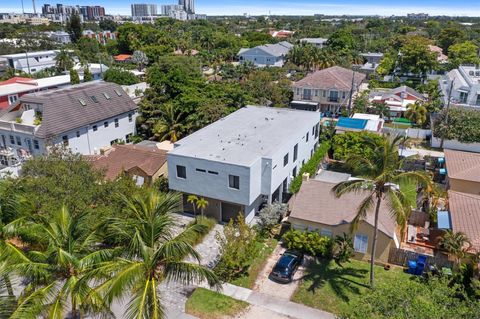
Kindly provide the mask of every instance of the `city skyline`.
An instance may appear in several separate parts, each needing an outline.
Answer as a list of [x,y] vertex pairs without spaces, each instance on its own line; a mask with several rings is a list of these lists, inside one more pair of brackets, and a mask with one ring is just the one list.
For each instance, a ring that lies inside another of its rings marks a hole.
[[[235,0],[223,1],[220,7],[217,1],[209,0],[197,0],[195,3],[196,11],[210,15],[242,15],[246,13],[252,15],[301,15],[323,14],[330,15],[339,15],[347,13],[351,15],[405,15],[409,13],[427,13],[431,15],[470,16],[480,16],[480,2],[474,4],[472,0],[459,0],[454,3],[443,0],[434,1],[430,0],[423,1],[420,5],[418,1],[410,0],[403,1],[401,5],[395,5],[383,0],[369,0],[359,3],[353,0],[329,1],[304,0],[300,3],[289,0],[277,1],[271,0],[257,1],[251,0],[241,1]],[[130,15],[130,5],[139,1],[123,0],[105,0],[101,1],[87,0],[67,0],[61,2],[67,5],[97,5],[104,6],[107,14],[113,14]],[[16,12],[21,13],[22,9],[21,0],[0,5],[0,12]],[[141,3],[155,4],[159,6],[172,3],[170,0],[145,1]],[[25,12],[33,12],[31,0],[24,0]],[[36,1],[37,12],[38,8],[50,1]]]

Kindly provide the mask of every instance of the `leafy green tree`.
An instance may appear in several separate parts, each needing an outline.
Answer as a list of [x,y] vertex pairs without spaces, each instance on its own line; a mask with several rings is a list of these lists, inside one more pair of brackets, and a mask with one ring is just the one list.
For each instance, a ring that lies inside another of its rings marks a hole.
[[65,71],[71,69],[73,66],[74,62],[72,54],[70,51],[64,50],[63,49],[58,52],[59,53],[55,56],[56,66],[59,70]]
[[79,84],[80,82],[80,78],[78,73],[75,69],[71,69],[69,70],[70,78],[70,82],[72,85],[75,84]]
[[318,232],[314,231],[302,231],[293,229],[284,234],[283,240],[288,249],[297,250],[315,257],[318,256],[327,257],[331,257],[332,249],[332,241],[329,237],[321,236]]
[[433,128],[433,136],[440,138],[444,138],[450,140],[457,140],[463,143],[477,143],[480,139],[480,114],[477,110],[460,108],[451,108],[448,111],[448,124],[447,121],[447,110],[443,109],[435,118]]
[[103,80],[107,82],[111,82],[122,85],[130,85],[135,84],[140,82],[138,78],[132,73],[129,71],[114,67],[112,67],[105,71],[103,75]]
[[379,115],[383,118],[390,119],[390,109],[385,103],[381,102],[374,101],[372,104],[372,109],[375,114]]
[[76,51],[78,56],[82,59],[89,61],[95,61],[96,56],[101,52],[102,52],[101,47],[98,41],[95,39],[90,38],[86,37],[82,37],[77,41],[76,46],[78,50]]
[[350,258],[354,256],[354,248],[352,236],[349,234],[344,233],[341,235],[337,235],[334,240],[333,249],[333,257],[338,264],[345,263],[343,262],[348,262]]
[[201,214],[201,216],[204,217],[204,211],[208,205],[209,204],[207,200],[205,198],[201,197],[196,201],[196,205],[199,210],[200,208]]
[[258,217],[258,221],[257,225],[261,234],[265,234],[272,235],[272,231],[279,223],[282,218],[286,215],[288,208],[286,204],[275,202],[274,203],[267,205],[260,210]]
[[374,153],[375,148],[379,146],[383,142],[383,137],[377,134],[369,132],[346,132],[343,134],[338,134],[333,137],[333,147],[334,159],[346,161],[350,156],[361,156],[366,158],[373,159]]
[[67,21],[66,26],[66,30],[70,35],[71,40],[73,43],[77,43],[77,42],[82,36],[82,27],[80,19],[79,14],[75,12],[70,15],[70,19]]
[[[200,257],[189,242],[205,229],[206,225],[195,223],[189,226],[180,235],[174,235],[175,219],[173,213],[177,211],[180,199],[178,195],[173,193],[163,194],[150,190],[142,195],[124,199],[127,206],[128,214],[126,218],[119,218],[115,217],[110,220],[110,236],[117,238],[120,242],[125,243],[120,257],[108,261],[97,267],[96,276],[101,277],[106,276],[107,280],[95,290],[106,297],[108,303],[118,299],[128,298],[128,304],[125,318],[164,318],[164,311],[158,287],[163,280],[174,281],[184,284],[198,283],[205,280],[212,286],[219,287],[219,281],[213,272],[200,264]],[[189,256],[193,257],[197,263],[188,263],[183,260]]]
[[405,40],[401,48],[401,55],[399,61],[400,68],[404,72],[409,72],[420,75],[421,77],[425,77],[426,73],[436,68],[438,63],[437,58],[435,53],[430,51],[429,46],[429,40],[421,36],[408,36]]
[[359,94],[355,99],[353,103],[353,113],[366,113],[370,103],[369,100],[369,96],[370,92],[367,90]]
[[414,183],[424,185],[428,183],[429,178],[424,172],[416,171],[412,171],[402,172],[403,162],[398,153],[398,144],[403,137],[398,136],[390,140],[384,138],[380,144],[368,140],[366,142],[374,147],[373,153],[370,158],[356,155],[349,156],[346,160],[348,167],[355,167],[357,171],[362,178],[355,180],[341,182],[334,186],[332,190],[336,197],[340,197],[347,193],[356,192],[364,193],[365,197],[357,208],[356,216],[351,223],[351,231],[356,230],[360,221],[364,220],[369,213],[374,209],[374,236],[372,242],[372,246],[370,262],[370,286],[374,287],[374,265],[376,257],[376,251],[378,232],[378,223],[381,203],[385,200],[391,209],[391,213],[395,217],[397,224],[404,225],[407,221],[411,212],[410,202],[398,185],[405,182]]
[[476,44],[471,41],[467,41],[462,43],[457,43],[450,46],[448,50],[449,63],[455,68],[462,64],[476,64],[480,62],[480,58],[478,56],[478,52],[479,48]]
[[344,28],[336,31],[329,37],[327,44],[334,52],[350,53],[356,50],[358,45],[357,41],[354,37],[351,30]]
[[101,30],[114,32],[117,28],[117,23],[114,21],[110,19],[104,19],[100,21],[99,26]]
[[106,260],[113,254],[113,250],[95,247],[99,240],[94,232],[88,231],[85,225],[85,216],[81,214],[74,216],[63,206],[59,211],[50,218],[39,216],[33,219],[29,218],[24,218],[17,220],[6,226],[9,235],[14,236],[21,232],[27,232],[36,239],[37,245],[25,251],[20,249],[11,242],[6,242],[1,249],[2,260],[6,262],[6,267],[1,269],[3,275],[12,275],[27,279],[28,283],[21,293],[14,311],[9,318],[33,318],[39,316],[50,318],[64,318],[70,316],[74,318],[79,318],[86,315],[111,314],[110,310],[101,297],[90,285],[86,277],[99,263]]
[[166,103],[161,106],[159,117],[155,119],[155,121],[152,132],[157,139],[161,141],[168,140],[173,143],[175,142],[186,133],[187,129],[185,125],[185,113],[171,103]]
[[458,268],[460,264],[461,260],[467,256],[468,252],[472,245],[469,239],[465,233],[461,232],[454,232],[451,230],[447,230],[443,235],[439,243],[440,247],[445,250],[451,255],[455,258],[455,266]]
[[83,81],[86,82],[92,81],[94,79],[93,76],[88,67],[85,67],[84,70],[84,76]]
[[458,43],[464,42],[467,37],[466,33],[462,27],[457,23],[449,23],[447,26],[442,28],[438,37],[438,45],[442,48],[444,52],[448,52],[451,45]]
[[410,104],[407,106],[407,110],[405,113],[405,117],[411,121],[412,122],[419,126],[422,126],[427,120],[427,114],[428,112],[425,106],[421,103],[417,101],[416,103]]
[[142,71],[143,67],[147,64],[148,64],[148,59],[145,53],[141,51],[137,50],[133,52],[132,58],[132,62],[136,63],[139,71]]

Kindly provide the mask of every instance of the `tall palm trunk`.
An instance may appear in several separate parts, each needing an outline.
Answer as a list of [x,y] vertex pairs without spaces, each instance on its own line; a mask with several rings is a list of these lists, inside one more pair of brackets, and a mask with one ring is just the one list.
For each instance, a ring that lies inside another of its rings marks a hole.
[[374,264],[375,260],[376,248],[378,232],[378,221],[379,213],[381,202],[381,194],[377,194],[377,199],[375,211],[374,228],[374,235],[372,245],[372,251],[370,261],[370,287],[373,288],[374,286]]
[[5,281],[5,285],[7,290],[8,296],[14,296],[14,293],[13,289],[12,284],[8,275],[4,275],[3,278],[4,283]]

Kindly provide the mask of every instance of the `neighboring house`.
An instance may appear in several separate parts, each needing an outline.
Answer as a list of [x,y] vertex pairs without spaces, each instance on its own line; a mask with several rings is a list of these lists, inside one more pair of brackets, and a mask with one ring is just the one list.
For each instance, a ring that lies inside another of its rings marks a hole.
[[280,67],[284,65],[286,56],[290,50],[294,46],[287,41],[283,41],[276,44],[269,44],[263,45],[248,49],[249,48],[241,48],[237,55],[241,64],[247,61],[251,61],[254,65],[262,67],[267,66],[275,66]]
[[109,180],[115,180],[124,173],[135,180],[138,186],[145,184],[151,185],[161,176],[167,176],[167,151],[158,149],[157,147],[153,147],[134,145],[119,145],[117,144],[102,150],[100,155],[90,155],[86,157],[96,169],[105,170],[105,178]]
[[47,77],[49,78],[36,79],[20,77],[14,77],[6,81],[0,82],[0,110],[8,108],[10,105],[15,104],[20,97],[26,94],[36,92],[68,86],[70,85],[70,75],[59,75],[61,76]]
[[450,190],[480,195],[480,153],[475,153],[446,149],[444,150],[447,173],[447,183]]
[[375,72],[377,68],[384,56],[384,54],[380,52],[369,52],[367,53],[362,53],[360,54],[366,61],[364,65],[359,69],[367,74],[370,74]]
[[[100,80],[103,78],[103,74],[110,68],[104,64],[100,63],[88,63],[87,66],[89,70],[92,75],[94,80]],[[84,67],[82,64],[78,63],[72,68],[77,71],[80,77],[83,78],[84,74]]]
[[120,54],[113,57],[115,62],[122,62],[127,63],[131,62],[132,56],[133,55],[127,54]]
[[458,69],[454,69],[444,75],[440,82],[440,86],[444,100],[445,106],[448,102],[449,92],[453,80],[453,86],[451,94],[451,105],[467,106],[480,108],[480,65],[473,66],[461,65]]
[[322,48],[326,46],[328,39],[324,38],[302,38],[301,40],[300,38],[300,43],[309,44],[321,49]]
[[383,127],[384,121],[379,115],[358,113],[356,113],[351,117],[340,117],[337,121],[335,129],[337,134],[342,133],[348,131],[367,131],[376,133],[380,133]]
[[10,106],[0,114],[0,161],[3,166],[10,166],[17,165],[31,156],[47,153],[49,146],[62,145],[68,148],[73,152],[88,155],[96,154],[101,148],[115,143],[122,140],[128,142],[130,136],[135,135],[135,120],[137,116],[137,106],[119,85],[100,81],[94,81],[59,89],[27,94],[21,97],[18,102]]
[[477,195],[449,190],[448,193],[448,204],[451,223],[451,228],[453,232],[463,232],[468,237],[473,249],[480,253],[480,195]]
[[56,64],[55,58],[59,51],[57,50],[52,50],[48,51],[42,51],[21,53],[13,54],[9,54],[0,56],[7,59],[9,67],[13,68],[17,70],[22,71],[26,73],[34,73],[42,70],[48,68],[54,67]]
[[249,223],[263,204],[284,200],[292,179],[299,173],[300,169],[310,158],[318,145],[319,125],[320,118],[317,113],[278,108],[248,106],[233,113],[175,143],[174,149],[168,153],[169,188],[184,193],[183,210],[193,211],[191,205],[186,200],[189,194],[205,197],[209,203],[205,210],[205,214],[226,222],[242,212]]
[[428,46],[430,51],[436,54],[437,58],[437,63],[438,61],[441,65],[442,64],[448,63],[448,56],[447,56],[443,53],[443,49],[437,46],[433,45],[430,45]]
[[295,32],[294,31],[284,30],[272,30],[268,33],[274,38],[282,38],[280,39],[290,38],[293,36]]
[[418,101],[422,102],[426,101],[426,97],[422,94],[411,88],[407,86],[402,86],[392,89],[383,89],[381,88],[372,90],[369,95],[369,100],[370,104],[375,103],[382,103],[389,107],[390,111],[390,117],[403,117],[405,112],[410,104],[413,104]]
[[[352,221],[355,218],[358,207],[367,194],[355,193],[348,193],[339,198],[333,194],[332,189],[335,185],[334,183],[329,183],[316,180],[303,181],[299,192],[290,200],[290,214],[288,219],[294,229],[316,231],[322,235],[334,238],[337,235],[349,234]],[[378,235],[375,259],[380,262],[387,263],[390,247],[399,247],[399,243],[396,232],[396,222],[391,216],[391,211],[387,204],[383,203],[380,208],[378,224]],[[357,229],[352,235],[355,253],[355,258],[362,259],[369,259],[371,255],[374,232],[374,208],[372,207],[367,214],[365,220],[360,221]]]
[[96,31],[88,30],[84,30],[82,33],[83,36],[88,38],[95,39],[101,44],[106,44],[108,40],[115,40],[117,37],[117,32],[113,32],[108,30],[95,32]]
[[[304,78],[294,83],[292,87],[294,95],[291,105],[292,108],[332,113],[339,113],[342,107],[348,107],[350,96],[350,92],[353,91],[352,97],[358,92],[360,85],[365,79],[367,75],[337,66],[329,68],[317,71],[308,75]],[[304,106],[308,103],[308,107]]]
[[58,31],[52,32],[54,31],[48,31],[50,32],[45,32],[46,35],[54,41],[61,44],[67,44],[71,43],[71,41],[70,34],[64,31]]

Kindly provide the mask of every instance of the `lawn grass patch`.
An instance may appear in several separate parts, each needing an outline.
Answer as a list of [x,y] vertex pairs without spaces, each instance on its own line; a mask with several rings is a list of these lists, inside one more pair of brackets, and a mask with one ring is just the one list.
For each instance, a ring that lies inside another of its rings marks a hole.
[[218,319],[223,318],[226,316],[234,316],[248,307],[248,303],[224,295],[204,288],[197,288],[187,301],[185,306],[187,313],[198,317],[202,319]]
[[279,241],[273,238],[271,238],[264,240],[258,240],[256,244],[258,253],[252,256],[252,260],[247,272],[243,274],[239,277],[230,282],[235,285],[250,289],[252,289],[254,285],[256,279],[261,271],[264,267],[266,263],[268,258],[272,253]]
[[401,190],[407,199],[409,203],[412,207],[416,207],[417,199],[417,184],[415,181],[411,180],[405,180],[407,181],[403,181],[399,184]]
[[198,244],[203,241],[204,237],[212,230],[217,223],[218,222],[214,219],[200,216],[197,216],[197,218],[189,223],[186,228],[188,229],[190,227],[196,224],[200,225],[199,229],[200,231],[193,236],[187,237],[187,241],[190,245],[194,246]]
[[[292,297],[292,301],[337,314],[341,314],[349,310],[350,304],[355,300],[364,294],[369,292],[369,263],[363,261],[353,260],[345,263],[340,266],[332,260],[326,259],[320,259],[311,263],[307,268],[303,278],[299,286]],[[409,280],[410,276],[404,273],[402,269],[394,267],[388,271],[379,266],[375,266],[375,279],[377,283],[387,283],[393,285],[400,281]]]

